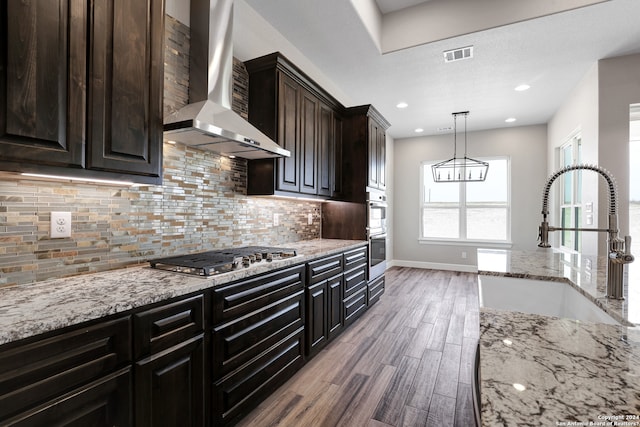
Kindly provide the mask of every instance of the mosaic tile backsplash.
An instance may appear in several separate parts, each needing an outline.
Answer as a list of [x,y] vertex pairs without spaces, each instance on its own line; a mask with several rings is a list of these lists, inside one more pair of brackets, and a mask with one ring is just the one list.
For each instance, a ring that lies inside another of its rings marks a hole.
[[[43,280],[124,267],[143,263],[152,258],[233,246],[259,244],[273,245],[320,238],[320,203],[296,200],[253,197],[246,197],[247,165],[245,160],[228,158],[180,145],[164,144],[163,186],[125,187],[0,178],[0,286],[32,283]],[[188,80],[188,28],[168,15],[166,20],[165,93],[165,112],[174,110],[187,102]],[[53,239],[49,237],[51,211],[72,212],[72,238]],[[274,213],[279,214],[279,224],[274,226]],[[308,224],[308,214],[313,216],[313,224]],[[242,80],[242,76],[235,76],[234,81]]]

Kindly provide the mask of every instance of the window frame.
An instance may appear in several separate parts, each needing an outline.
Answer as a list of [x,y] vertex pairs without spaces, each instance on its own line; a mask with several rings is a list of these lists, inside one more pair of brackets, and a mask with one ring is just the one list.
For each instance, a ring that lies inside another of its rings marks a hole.
[[[557,192],[556,199],[556,213],[560,227],[566,227],[563,214],[565,209],[569,209],[573,224],[568,225],[569,228],[578,228],[582,227],[585,213],[585,206],[582,198],[583,170],[576,170],[560,175],[558,184],[561,190]],[[573,132],[557,150],[557,157],[558,169],[562,168],[566,166],[580,164],[582,161],[582,133],[580,128]],[[560,230],[557,236],[557,240],[556,245],[560,250],[573,253],[580,253],[582,249],[582,231]],[[571,179],[571,200],[566,203],[565,196],[567,179]],[[565,245],[565,236],[572,234],[571,238],[573,243],[572,247]],[[567,163],[565,156],[567,148],[571,148],[571,162]]]
[[[461,182],[451,183],[458,185],[458,199],[456,207],[450,207],[459,211],[458,226],[458,236],[464,236],[455,238],[433,237],[426,237],[424,227],[424,210],[428,209],[425,197],[426,190],[425,185],[425,173],[431,174],[431,166],[439,162],[438,160],[425,160],[420,163],[420,182],[419,187],[420,191],[419,206],[419,234],[418,239],[419,243],[424,244],[466,246],[476,246],[480,245],[489,248],[509,248],[512,246],[511,235],[511,217],[512,213],[511,180],[511,160],[510,156],[490,156],[476,159],[484,161],[490,161],[502,160],[506,161],[507,186],[506,193],[506,203],[500,206],[485,204],[478,204],[471,207],[474,208],[485,208],[506,209],[506,239],[502,240],[472,239],[467,238],[468,232],[467,209],[469,208],[467,182]],[[476,181],[471,184],[477,184]]]

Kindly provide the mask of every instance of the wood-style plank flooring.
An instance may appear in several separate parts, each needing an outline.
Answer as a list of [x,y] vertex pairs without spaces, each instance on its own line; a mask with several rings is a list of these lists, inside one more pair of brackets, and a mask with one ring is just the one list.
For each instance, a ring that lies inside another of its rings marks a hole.
[[479,315],[476,274],[393,267],[386,272],[386,290],[381,299],[277,391],[240,422],[239,426],[291,426],[312,427],[321,426],[374,427],[397,426],[474,426],[471,385],[474,350],[479,336]]

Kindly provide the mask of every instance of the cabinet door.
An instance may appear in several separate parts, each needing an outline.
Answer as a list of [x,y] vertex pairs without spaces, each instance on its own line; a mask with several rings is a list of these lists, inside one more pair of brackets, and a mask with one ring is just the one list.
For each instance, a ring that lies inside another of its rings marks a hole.
[[299,177],[300,169],[299,150],[299,131],[298,108],[299,95],[301,90],[300,86],[292,79],[281,73],[278,73],[279,78],[278,93],[278,135],[277,142],[283,148],[291,152],[291,156],[277,159],[277,190],[298,192],[300,188]]
[[154,355],[137,363],[135,367],[135,426],[159,427],[166,426],[204,426],[205,370],[204,366],[205,356],[204,336],[201,334],[191,339]]
[[378,186],[379,189],[384,190],[386,187],[386,135],[385,131],[382,127],[378,127],[376,136],[378,153],[377,158],[377,164]]
[[344,323],[343,314],[343,298],[344,292],[343,290],[344,286],[343,275],[341,274],[327,280],[327,291],[328,301],[327,312],[328,334],[328,339],[330,340],[341,332]]
[[84,163],[86,80],[86,26],[87,2],[76,0],[42,1],[5,1],[0,7],[0,31],[7,31],[0,43],[0,157],[5,161],[14,162],[14,167],[24,170],[28,168],[18,163],[67,167],[82,167]]
[[336,161],[335,154],[335,130],[333,109],[321,103],[319,107],[318,134],[318,148],[317,155],[318,185],[317,194],[330,197],[335,193],[335,177],[334,172]]
[[334,134],[333,147],[334,151],[332,160],[333,164],[333,176],[331,177],[333,186],[331,196],[339,198],[344,193],[343,184],[344,174],[343,167],[343,162],[345,159],[343,143],[343,120],[339,115],[334,115]]
[[128,1],[94,0],[90,16],[91,40],[89,65],[90,79],[88,146],[88,168],[112,172],[122,172],[159,178],[161,172],[162,138],[163,66],[164,0]]
[[301,167],[300,186],[300,192],[307,194],[318,194],[318,185],[317,180],[318,174],[317,167],[318,139],[317,130],[319,101],[316,97],[306,90],[302,90],[300,102],[300,127],[301,131],[300,148],[300,163]]
[[378,164],[379,160],[378,131],[378,126],[376,122],[370,119],[368,121],[368,133],[367,137],[368,155],[368,178],[367,185],[374,188],[379,188],[379,177]]
[[313,356],[327,343],[328,337],[328,323],[327,319],[328,309],[328,296],[327,281],[323,281],[314,285],[307,287],[306,292],[307,324],[305,325],[306,333],[306,352],[307,356]]

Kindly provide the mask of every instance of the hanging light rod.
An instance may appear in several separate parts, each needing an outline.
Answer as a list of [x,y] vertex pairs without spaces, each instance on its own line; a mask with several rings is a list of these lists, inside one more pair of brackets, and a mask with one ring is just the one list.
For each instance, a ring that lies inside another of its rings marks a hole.
[[[488,171],[489,163],[477,160],[467,157],[467,118],[469,111],[453,112],[454,122],[454,155],[451,159],[432,165],[432,173],[434,182],[480,182],[485,180]],[[457,117],[463,115],[465,120],[464,131],[464,157],[457,158]]]

